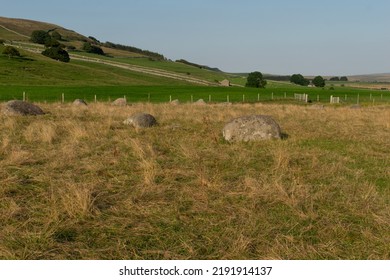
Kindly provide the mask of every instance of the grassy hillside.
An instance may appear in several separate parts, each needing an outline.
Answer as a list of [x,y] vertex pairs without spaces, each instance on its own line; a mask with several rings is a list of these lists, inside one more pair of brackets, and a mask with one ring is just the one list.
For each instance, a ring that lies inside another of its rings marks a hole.
[[[95,58],[104,61],[125,63],[129,65],[149,67],[148,68],[164,70],[170,72],[181,74],[190,78],[194,77],[206,80],[213,83],[224,79],[229,75],[216,72],[166,60],[157,60],[144,54],[141,54],[115,48],[105,47],[102,43],[101,47],[107,56],[100,56],[89,54],[84,52],[80,53],[82,46],[86,41],[90,42],[94,42],[93,40],[75,32],[56,25],[28,20],[4,18],[0,17],[0,39],[6,40],[6,42],[25,49],[27,48],[35,50],[40,47],[29,42],[29,37],[34,30],[54,30],[61,34],[63,39],[62,43],[66,46],[72,46],[78,48],[72,53],[75,55],[81,55],[88,58]],[[162,85],[175,83],[173,81],[161,82]],[[40,56],[35,56],[34,60],[40,60]],[[98,70],[107,71],[95,65]],[[67,85],[67,80],[63,80],[63,85]],[[26,80],[24,84],[29,84],[30,80]],[[52,73],[55,74],[57,69],[53,69]],[[17,79],[19,83],[24,80]],[[109,74],[107,80],[111,80]],[[69,71],[69,69],[64,69],[64,71]],[[51,65],[47,66],[50,70]],[[136,84],[131,82],[129,84]],[[109,81],[105,83],[111,83]]]
[[[205,106],[181,105],[177,106],[140,104],[121,108],[114,108],[106,104],[93,104],[84,109],[58,104],[41,104],[47,115],[36,117],[0,117],[0,259],[384,259],[390,259],[390,176],[389,107],[373,107],[360,109],[340,108],[326,108],[322,110],[290,105],[236,105],[228,107],[219,105]],[[253,143],[227,143],[222,139],[221,131],[225,122],[235,117],[249,114],[268,114],[273,116],[287,136],[284,140]],[[144,130],[136,130],[123,125],[122,121],[134,112],[148,112],[156,116],[160,126]]]

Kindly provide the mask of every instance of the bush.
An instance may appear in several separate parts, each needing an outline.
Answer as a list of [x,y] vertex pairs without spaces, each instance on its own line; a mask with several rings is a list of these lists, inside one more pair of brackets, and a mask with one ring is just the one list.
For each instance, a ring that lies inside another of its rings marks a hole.
[[312,80],[314,81],[312,81],[315,86],[318,87],[322,87],[322,89],[325,85],[325,81],[323,77],[321,76],[317,76]]
[[105,55],[104,51],[99,47],[91,44],[87,42],[88,43],[84,43],[83,48],[83,50],[89,53],[92,53],[100,55]]
[[20,55],[19,51],[15,48],[11,46],[6,46],[3,51],[2,53],[5,55],[7,55],[9,58],[14,57],[20,57]]
[[34,43],[40,44],[44,44],[51,39],[51,37],[48,33],[48,32],[41,30],[37,30],[32,32],[30,40]]
[[293,74],[290,79],[290,82],[298,85],[307,86],[310,84],[310,81],[302,76],[301,74]]
[[70,60],[69,54],[65,50],[60,47],[51,47],[42,52],[43,55],[59,61],[65,62],[69,62]]
[[263,77],[262,73],[257,71],[250,73],[247,78],[247,82],[245,86],[247,87],[264,88],[266,87],[267,82]]

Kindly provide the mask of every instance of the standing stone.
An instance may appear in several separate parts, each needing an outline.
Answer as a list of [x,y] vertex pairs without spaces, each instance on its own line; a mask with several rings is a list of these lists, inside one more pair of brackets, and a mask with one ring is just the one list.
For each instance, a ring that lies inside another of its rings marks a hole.
[[112,102],[112,105],[117,106],[126,106],[127,104],[127,102],[125,98],[120,98],[116,99],[116,100]]
[[13,100],[6,103],[5,102],[3,109],[3,113],[7,115],[41,115],[45,114],[41,108],[36,105],[23,101],[17,100]]
[[123,122],[126,125],[130,125],[135,127],[136,128],[140,128],[151,127],[157,125],[157,121],[156,120],[152,115],[145,113],[138,113],[131,116]]
[[207,103],[202,99],[200,99],[198,100],[192,104],[196,105],[207,105]]
[[73,105],[76,106],[87,106],[86,100],[85,102],[83,99],[76,99],[75,101],[74,99]]
[[230,142],[244,141],[245,142],[249,141],[253,141],[275,139],[281,139],[281,131],[279,125],[274,121],[272,117],[263,115],[251,115],[237,118],[227,123],[223,129],[223,135],[224,139]]

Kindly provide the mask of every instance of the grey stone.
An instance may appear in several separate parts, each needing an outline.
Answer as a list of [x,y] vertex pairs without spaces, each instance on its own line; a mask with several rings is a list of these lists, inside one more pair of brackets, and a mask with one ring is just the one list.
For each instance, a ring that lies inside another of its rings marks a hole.
[[23,101],[17,100],[13,100],[6,103],[5,102],[3,109],[3,113],[7,115],[41,115],[45,114],[41,108],[36,105]]
[[157,125],[157,122],[154,116],[151,115],[146,113],[138,113],[131,116],[123,122],[126,125],[130,125],[136,128],[140,128],[151,127]]
[[281,131],[279,126],[272,117],[263,115],[251,115],[249,116],[245,116],[234,119],[225,125],[223,129],[223,135],[224,139],[230,142],[244,141],[245,142],[249,141],[253,141],[275,139],[281,139],[282,136]]
[[83,99],[76,99],[75,101],[74,99],[73,105],[78,106],[87,106],[86,100],[85,102]]
[[112,102],[112,105],[117,106],[126,106],[127,104],[127,102],[125,98],[120,98],[116,99],[116,100]]
[[180,103],[181,102],[177,99],[176,99],[172,101],[171,100],[170,104],[175,105],[179,105]]
[[196,105],[207,105],[207,103],[202,99],[200,99],[198,100],[192,104]]

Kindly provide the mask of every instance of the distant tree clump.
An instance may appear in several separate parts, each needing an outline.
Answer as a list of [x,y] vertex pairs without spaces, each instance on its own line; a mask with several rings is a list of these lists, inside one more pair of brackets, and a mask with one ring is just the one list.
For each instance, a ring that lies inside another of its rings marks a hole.
[[87,42],[85,43],[84,44],[82,49],[87,52],[90,53],[92,53],[100,55],[105,55],[104,51],[99,47],[91,44]]
[[312,80],[314,81],[312,81],[315,86],[318,87],[324,87],[325,85],[325,81],[323,77],[321,76],[317,76]]
[[348,78],[345,76],[341,76],[343,77],[334,77],[330,78],[330,81],[348,81]]
[[19,51],[15,48],[11,46],[6,46],[3,51],[2,53],[5,55],[7,55],[9,58],[14,57],[20,57],[20,55]]
[[159,60],[165,60],[165,57],[162,55],[158,53],[140,49],[135,47],[118,44],[116,44],[111,42],[107,42],[102,45],[109,48],[117,49],[137,53],[143,55]]
[[56,60],[64,62],[69,62],[70,60],[69,53],[60,47],[50,47],[41,53],[43,54],[43,55]]
[[257,71],[249,73],[249,74],[247,78],[247,82],[245,86],[247,87],[264,88],[266,87],[267,82],[263,77],[262,73]]
[[290,82],[298,85],[304,86],[308,86],[310,83],[310,81],[302,76],[301,74],[293,74],[290,79]]
[[61,35],[61,34],[56,31],[53,31],[51,34],[51,38],[58,41],[62,41],[63,39]]
[[40,44],[44,44],[51,39],[51,37],[49,33],[43,30],[36,30],[32,32],[30,40],[34,43]]

